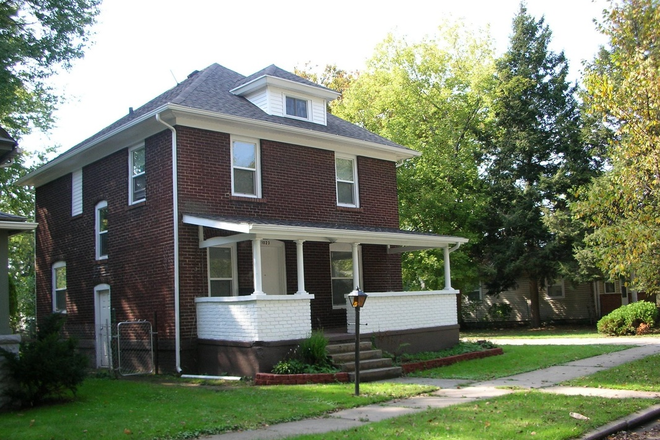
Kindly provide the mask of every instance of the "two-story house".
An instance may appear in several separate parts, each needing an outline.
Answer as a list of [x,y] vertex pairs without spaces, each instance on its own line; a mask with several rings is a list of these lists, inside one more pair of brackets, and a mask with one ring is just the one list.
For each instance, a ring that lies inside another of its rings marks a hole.
[[[467,239],[399,230],[396,178],[396,164],[420,154],[327,113],[327,104],[339,94],[274,66],[246,77],[216,64],[190,75],[187,79],[25,177],[21,183],[36,186],[38,317],[55,311],[68,314],[68,326],[78,326],[83,345],[93,350],[97,367],[110,367],[113,361],[108,331],[116,322],[142,319],[157,322],[159,357],[164,370],[192,373],[249,375],[268,370],[313,329],[354,332],[353,313],[345,296],[359,285],[370,297],[362,312],[363,334],[394,350],[404,341],[419,351],[453,346],[458,340],[456,293],[450,283],[449,254]],[[400,253],[430,248],[444,248],[446,288],[438,292],[402,292]]]

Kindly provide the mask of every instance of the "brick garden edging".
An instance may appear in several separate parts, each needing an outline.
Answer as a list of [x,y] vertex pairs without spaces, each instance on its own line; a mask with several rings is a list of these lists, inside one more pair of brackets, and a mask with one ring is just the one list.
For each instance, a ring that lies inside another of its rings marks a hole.
[[402,365],[403,372],[406,373],[450,365],[465,360],[478,359],[503,354],[502,348],[494,348],[481,351],[462,354],[436,359],[424,361],[407,363]]
[[257,373],[255,379],[255,385],[281,385],[304,384],[320,384],[341,382],[345,383],[349,382],[349,377],[347,372],[339,372],[337,373],[298,374],[283,374],[261,373]]

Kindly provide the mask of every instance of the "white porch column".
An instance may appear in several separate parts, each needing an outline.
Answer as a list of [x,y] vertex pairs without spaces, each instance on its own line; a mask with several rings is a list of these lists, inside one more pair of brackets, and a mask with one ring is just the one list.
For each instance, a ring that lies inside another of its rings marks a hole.
[[354,289],[358,287],[360,282],[359,263],[359,258],[358,251],[359,243],[352,243],[352,253],[353,269]]
[[445,285],[444,289],[447,290],[452,290],[451,282],[450,265],[450,253],[449,246],[445,246],[443,250],[444,250],[444,269]]
[[264,294],[263,290],[262,279],[262,269],[261,246],[261,238],[252,239],[253,263],[254,290],[253,294]]
[[303,250],[303,246],[304,240],[296,240],[297,260],[297,273],[298,291],[295,293],[301,295],[308,294],[305,289],[304,274],[304,263],[303,259],[304,257]]

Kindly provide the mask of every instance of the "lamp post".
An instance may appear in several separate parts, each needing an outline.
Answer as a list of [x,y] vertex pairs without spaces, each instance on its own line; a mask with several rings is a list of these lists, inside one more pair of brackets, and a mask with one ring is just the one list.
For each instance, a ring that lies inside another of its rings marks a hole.
[[360,364],[360,308],[363,307],[368,296],[357,286],[356,289],[348,295],[351,305],[355,310],[355,395],[359,397]]

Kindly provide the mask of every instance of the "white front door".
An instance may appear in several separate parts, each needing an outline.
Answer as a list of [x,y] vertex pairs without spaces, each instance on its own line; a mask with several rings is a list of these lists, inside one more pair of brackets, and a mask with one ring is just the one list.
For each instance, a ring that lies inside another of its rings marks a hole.
[[286,294],[286,280],[285,257],[285,248],[283,242],[275,240],[261,240],[262,267],[262,288],[264,293],[269,294],[275,294],[282,295]]
[[97,368],[111,368],[112,364],[111,359],[111,310],[110,291],[109,286],[105,285],[95,287],[95,318],[96,340],[96,362]]

